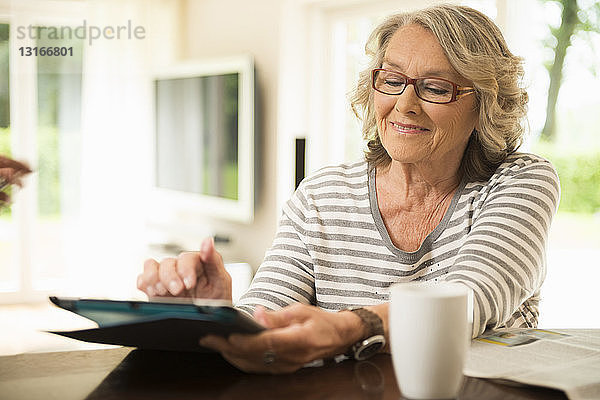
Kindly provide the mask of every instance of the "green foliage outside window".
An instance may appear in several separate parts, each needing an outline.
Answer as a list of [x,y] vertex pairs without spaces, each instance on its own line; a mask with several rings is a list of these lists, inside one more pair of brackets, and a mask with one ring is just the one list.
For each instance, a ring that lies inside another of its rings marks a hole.
[[584,214],[591,214],[600,212],[600,151],[576,152],[565,151],[565,149],[554,146],[541,144],[536,152],[550,160],[555,167],[559,175],[561,187],[561,198],[559,212],[570,212]]
[[[544,44],[551,51],[552,57],[546,65],[550,81],[547,102],[546,121],[541,133],[540,142],[535,146],[534,151],[550,160],[557,170],[561,184],[561,200],[559,212],[574,213],[584,215],[600,213],[600,132],[598,128],[600,121],[596,103],[580,107],[575,112],[558,109],[559,89],[573,74],[568,62],[574,39],[579,38],[579,45],[589,46],[591,52],[600,32],[600,3],[592,1],[572,0],[540,0],[546,5],[558,6],[562,15],[559,24],[549,24],[549,36]],[[594,57],[589,57],[589,69],[595,74]]]

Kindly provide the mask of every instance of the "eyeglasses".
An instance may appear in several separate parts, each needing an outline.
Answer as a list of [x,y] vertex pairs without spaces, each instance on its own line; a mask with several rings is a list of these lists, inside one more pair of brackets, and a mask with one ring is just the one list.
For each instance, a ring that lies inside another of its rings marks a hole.
[[465,96],[475,92],[474,88],[470,87],[461,87],[450,81],[444,79],[427,77],[413,79],[401,73],[379,68],[372,71],[372,88],[378,92],[388,95],[401,95],[408,85],[413,85],[417,96],[421,99],[427,102],[439,104],[445,104],[453,102]]

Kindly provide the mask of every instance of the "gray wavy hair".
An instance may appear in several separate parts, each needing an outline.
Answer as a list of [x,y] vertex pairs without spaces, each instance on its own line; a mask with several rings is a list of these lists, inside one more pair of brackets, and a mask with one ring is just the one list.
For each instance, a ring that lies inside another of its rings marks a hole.
[[480,12],[466,6],[438,5],[429,8],[390,16],[372,32],[365,47],[366,54],[371,57],[371,62],[367,69],[361,72],[357,86],[351,95],[352,110],[363,121],[362,134],[367,143],[365,158],[372,166],[387,165],[391,159],[381,142],[377,128],[371,85],[371,70],[381,67],[385,53],[391,37],[402,26],[416,24],[430,30],[437,38],[449,61],[456,71],[471,82],[475,90],[479,115],[479,130],[474,131],[470,138],[461,163],[461,172],[470,180],[487,180],[510,153],[516,151],[522,142],[525,130],[524,125],[528,99],[527,91],[521,86],[523,74],[522,59],[512,54],[509,50],[501,32],[491,19]]

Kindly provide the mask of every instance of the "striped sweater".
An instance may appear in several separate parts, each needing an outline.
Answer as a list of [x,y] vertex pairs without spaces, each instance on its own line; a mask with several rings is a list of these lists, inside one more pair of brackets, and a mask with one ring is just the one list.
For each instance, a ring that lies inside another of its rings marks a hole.
[[375,170],[364,161],[325,168],[303,181],[292,197],[285,205],[276,236],[249,288],[237,304],[240,309],[251,312],[257,304],[270,309],[278,309],[295,302],[315,305],[326,310],[335,311],[350,307],[374,305],[389,301],[389,285],[399,282],[438,280],[461,282],[473,290],[474,313],[473,338],[487,330],[505,327],[536,327],[538,316],[539,290],[546,274],[545,247],[552,218],[558,206],[560,189],[557,174],[549,162],[533,154],[515,153],[507,158],[487,182],[461,182],[442,221],[425,239],[416,252],[405,252],[394,246],[384,224],[377,205],[375,185]]

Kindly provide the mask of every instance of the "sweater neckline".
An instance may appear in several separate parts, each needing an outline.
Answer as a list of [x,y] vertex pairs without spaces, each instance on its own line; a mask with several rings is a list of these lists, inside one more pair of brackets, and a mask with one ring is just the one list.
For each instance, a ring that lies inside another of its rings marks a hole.
[[446,228],[455,210],[459,200],[466,185],[466,179],[463,177],[457,189],[454,194],[450,204],[439,224],[427,236],[416,251],[412,252],[407,252],[396,247],[393,243],[385,225],[378,206],[376,187],[376,167],[370,166],[368,170],[368,184],[370,208],[376,226],[387,248],[404,262],[409,263],[413,263],[417,261],[431,249],[433,243],[441,234]]

